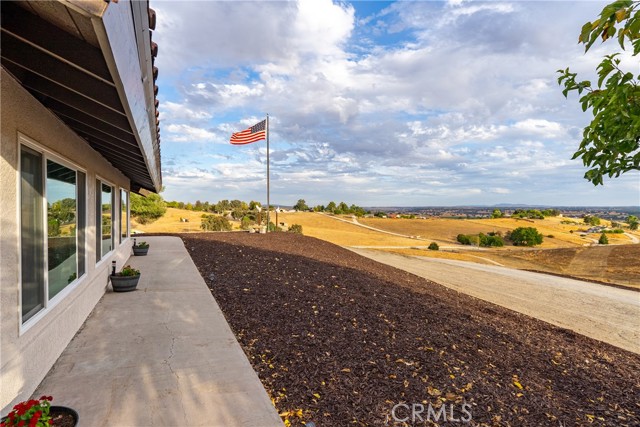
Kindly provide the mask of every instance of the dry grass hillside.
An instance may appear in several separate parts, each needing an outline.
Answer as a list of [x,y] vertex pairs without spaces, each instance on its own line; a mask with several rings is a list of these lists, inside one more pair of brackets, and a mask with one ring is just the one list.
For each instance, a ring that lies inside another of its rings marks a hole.
[[[421,240],[404,238],[367,229],[352,223],[350,217],[342,218],[349,222],[339,221],[333,217],[312,213],[280,214],[280,220],[303,225],[304,234],[344,246],[376,246],[381,250],[409,255],[460,260],[488,264],[496,264],[520,269],[535,270],[640,288],[640,245],[634,245],[629,237],[624,235],[608,234],[610,246],[592,246],[600,235],[581,232],[589,227],[575,219],[573,224],[561,224],[568,218],[549,218],[544,220],[504,219],[459,220],[453,219],[382,219],[378,218],[358,219],[359,223],[384,231],[412,236],[419,236]],[[519,227],[536,227],[545,237],[543,244],[533,249],[510,246],[504,248],[480,249],[459,245],[456,240],[457,234],[476,234],[481,232],[500,231],[504,233]],[[430,251],[423,248],[431,241],[439,243],[444,250]],[[632,233],[637,238],[639,233]]]
[[[367,218],[358,220],[359,226],[348,216],[338,218],[328,215],[306,212],[278,213],[278,222],[288,225],[300,224],[305,235],[318,238],[342,246],[358,246],[411,255],[460,260],[488,264],[497,264],[519,269],[536,270],[640,288],[640,244],[631,245],[632,240],[624,235],[608,234],[610,246],[592,246],[600,235],[583,233],[588,227],[576,219],[570,224],[562,224],[568,218],[549,218],[541,220],[509,219],[491,219],[463,220],[434,218],[424,220]],[[535,227],[545,236],[543,244],[533,249],[510,246],[488,249],[460,245],[456,240],[457,234],[473,234],[499,231],[503,234],[518,227]],[[143,233],[166,233],[199,232],[202,212],[168,208],[165,216],[149,224],[139,224],[132,219],[132,231]],[[441,251],[430,251],[425,249],[433,240],[440,245]],[[232,222],[236,230],[240,224]],[[632,235],[637,239],[640,235],[636,232]],[[376,229],[364,228],[362,224]],[[184,223],[181,218],[189,220]]]
[[[132,217],[131,226],[132,232],[149,233],[170,233],[193,232],[202,231],[200,227],[202,212],[193,211],[171,208],[167,208],[165,215],[156,221],[146,224],[140,224]],[[182,223],[181,218],[189,220]]]

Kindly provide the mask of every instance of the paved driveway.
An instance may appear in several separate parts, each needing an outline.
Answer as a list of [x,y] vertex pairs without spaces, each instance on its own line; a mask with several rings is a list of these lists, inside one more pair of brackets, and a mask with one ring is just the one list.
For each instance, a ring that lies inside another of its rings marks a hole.
[[578,280],[496,266],[484,265],[459,261],[400,255],[371,250],[349,248],[355,252],[372,259],[401,269],[470,295],[579,333],[640,354],[640,292],[612,287]]

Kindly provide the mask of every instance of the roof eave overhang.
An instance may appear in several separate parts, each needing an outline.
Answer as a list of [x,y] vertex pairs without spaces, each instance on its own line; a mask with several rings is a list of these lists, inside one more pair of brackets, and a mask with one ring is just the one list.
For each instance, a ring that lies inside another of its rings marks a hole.
[[1,65],[41,102],[114,166],[129,178],[131,190],[138,192],[142,190],[157,192],[162,188],[160,157],[157,87],[155,83],[158,69],[152,65],[158,48],[151,41],[151,29],[155,28],[155,12],[148,8],[148,1],[122,0],[110,3],[100,0],[59,0],[52,2],[4,3],[2,9]]
[[153,191],[160,192],[162,187],[160,168],[159,147],[157,139],[154,86],[148,19],[147,1],[134,1],[130,3],[126,0],[104,7],[107,3],[99,0],[85,1],[67,0],[71,7],[84,8],[85,13],[91,14],[91,20],[102,51],[128,119],[143,156],[153,184]]

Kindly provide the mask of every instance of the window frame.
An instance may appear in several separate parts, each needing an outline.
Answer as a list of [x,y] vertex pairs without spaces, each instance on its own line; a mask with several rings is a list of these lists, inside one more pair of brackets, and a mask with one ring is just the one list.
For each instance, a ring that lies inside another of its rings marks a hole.
[[[96,242],[96,266],[101,265],[117,248],[114,233],[114,229],[117,224],[114,220],[116,195],[115,194],[118,187],[110,181],[101,177],[100,175],[95,175],[95,181],[96,185],[95,192],[95,203],[94,203],[96,211],[95,222],[96,230],[95,234]],[[102,185],[104,184],[112,188],[111,197],[111,250],[102,255]],[[100,181],[100,185],[96,184]],[[98,204],[98,200],[100,200],[100,204]],[[100,249],[98,252],[98,246]]]
[[[119,202],[118,206],[119,210],[119,217],[118,215],[119,222],[118,226],[119,236],[119,244],[121,245],[125,243],[131,237],[130,234],[130,191],[122,187],[119,187]],[[123,238],[122,231],[122,219],[123,221],[122,212],[122,193],[126,194],[127,203],[125,217],[126,215],[126,226],[125,235]]]
[[[19,337],[36,324],[81,284],[88,275],[86,257],[87,259],[87,241],[86,236],[88,213],[86,202],[88,198],[88,188],[85,178],[84,192],[85,208],[83,213],[78,211],[78,205],[76,209],[76,219],[83,215],[85,227],[83,245],[80,241],[80,233],[76,232],[76,250],[78,254],[81,248],[84,252],[84,273],[66,286],[53,298],[49,299],[48,248],[48,222],[47,179],[47,161],[49,160],[76,172],[76,197],[78,199],[80,190],[78,184],[77,173],[81,172],[87,177],[87,170],[83,167],[23,134],[18,131],[18,141],[17,148],[18,166],[16,172],[17,197],[16,210],[18,229],[17,238],[18,242],[18,288],[19,294],[18,299],[19,307],[18,311]],[[41,198],[42,208],[43,245],[42,250],[44,257],[43,265],[44,269],[43,279],[44,295],[44,302],[42,308],[25,321],[22,314],[23,289],[22,282],[22,213],[21,209],[22,191],[21,185],[22,175],[22,166],[21,155],[23,146],[41,155],[41,166],[43,193]],[[76,271],[79,271],[80,263],[80,256],[76,260]]]

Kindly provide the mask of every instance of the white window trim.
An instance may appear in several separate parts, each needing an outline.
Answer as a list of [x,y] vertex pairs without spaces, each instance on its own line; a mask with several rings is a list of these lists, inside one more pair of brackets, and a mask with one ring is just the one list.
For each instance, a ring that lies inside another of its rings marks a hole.
[[[43,308],[24,323],[22,317],[22,241],[21,237],[22,221],[20,202],[22,198],[21,181],[21,147],[24,146],[41,154],[42,158],[43,195],[42,199],[43,209],[43,229],[44,233],[43,246],[43,252],[48,246],[47,219],[45,214],[47,210],[47,198],[46,173],[47,159],[69,168],[81,172],[88,176],[86,169],[62,156],[18,131],[18,167],[16,171],[17,203],[18,207],[16,211],[18,228],[17,236],[18,242],[18,279],[19,305],[18,314],[19,336],[23,335],[49,313],[64,299],[76,289],[88,277],[86,257],[85,253],[85,273],[70,283],[52,299],[49,301],[48,264],[48,256],[44,255],[44,267],[45,271],[44,278],[44,299]],[[85,178],[85,228],[87,227],[88,213],[86,200],[88,196],[88,186]],[[85,235],[85,243],[84,248],[86,253],[87,248]],[[78,251],[77,239],[76,235],[76,246]]]

